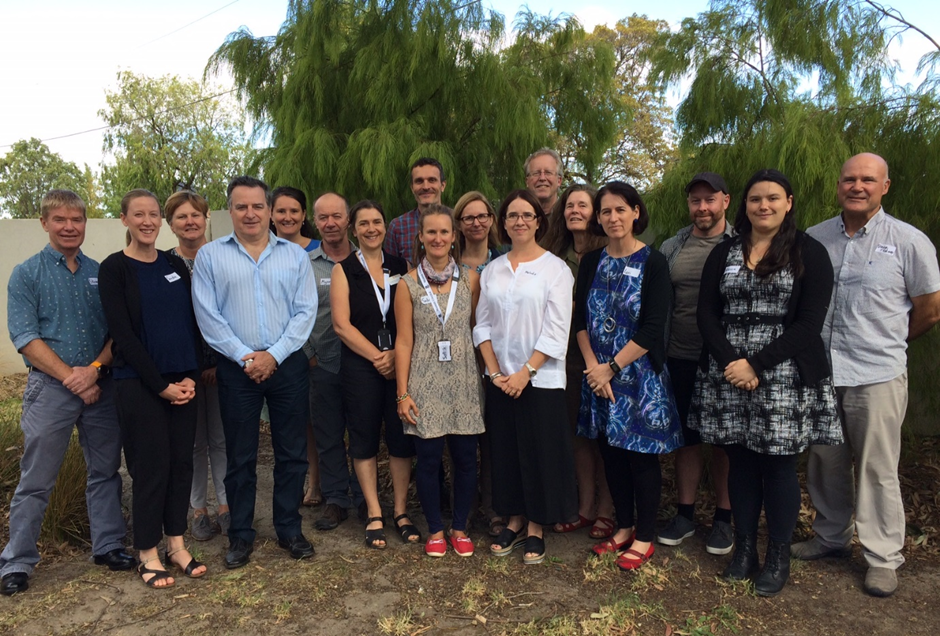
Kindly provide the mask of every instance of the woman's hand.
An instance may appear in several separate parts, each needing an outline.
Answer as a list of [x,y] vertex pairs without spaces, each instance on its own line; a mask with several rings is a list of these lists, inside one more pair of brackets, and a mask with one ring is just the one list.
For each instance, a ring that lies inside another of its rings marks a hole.
[[417,425],[417,418],[419,415],[419,411],[413,399],[409,396],[397,404],[397,409],[400,419],[408,424],[413,425]]
[[373,357],[373,365],[377,372],[387,379],[392,379],[395,377],[394,370],[395,358],[394,349],[382,352],[381,352]]
[[608,363],[597,363],[584,371],[588,382],[589,387],[595,395],[613,402],[615,399],[610,383],[614,376],[613,370]]
[[528,369],[524,368],[508,376],[504,376],[497,378],[496,383],[508,396],[518,399],[523,391],[529,383],[530,379],[530,375]]
[[746,359],[739,359],[730,363],[725,367],[724,376],[727,381],[737,388],[745,390],[754,390],[758,384],[758,377],[751,366]]
[[[195,390],[193,381],[188,378],[184,378],[184,380],[178,383],[171,383],[158,395],[167,400],[173,405],[183,405],[192,400],[195,396]],[[187,381],[189,385],[184,384]]]

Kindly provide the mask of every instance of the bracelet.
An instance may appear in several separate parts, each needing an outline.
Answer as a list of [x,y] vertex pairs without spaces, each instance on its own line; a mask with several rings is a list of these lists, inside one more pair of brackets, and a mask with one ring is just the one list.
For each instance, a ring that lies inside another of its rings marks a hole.
[[609,365],[611,369],[614,373],[615,375],[619,374],[622,370],[622,369],[615,359],[612,358],[609,363]]
[[399,404],[406,400],[406,399],[410,397],[410,394],[406,392],[396,398],[396,404]]
[[497,373],[490,374],[489,378],[491,382],[496,379],[500,377],[503,377],[505,375],[500,371],[495,372]]

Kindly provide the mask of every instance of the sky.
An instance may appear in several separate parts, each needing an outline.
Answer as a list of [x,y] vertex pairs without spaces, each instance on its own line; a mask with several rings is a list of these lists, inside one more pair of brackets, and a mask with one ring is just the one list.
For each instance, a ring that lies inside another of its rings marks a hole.
[[[155,76],[170,74],[201,78],[207,60],[229,34],[244,26],[256,36],[275,34],[286,17],[286,0],[78,0],[42,0],[27,3],[16,0],[0,0],[0,86],[4,87],[0,123],[0,155],[5,154],[13,142],[34,137],[43,140],[52,151],[79,165],[88,164],[96,170],[104,157],[102,146],[103,122],[97,112],[105,106],[105,91],[114,88],[119,69]],[[574,13],[588,30],[598,23],[613,23],[636,12],[674,25],[707,9],[708,0],[674,0],[653,5],[626,0],[544,0],[529,7],[539,13]],[[918,26],[940,40],[940,3],[921,0],[887,1]],[[925,39],[911,34],[889,51],[907,72],[906,80],[910,82],[918,58],[930,49]],[[486,6],[506,15],[508,26],[523,4],[517,0],[483,0]],[[671,102],[677,103],[681,94],[670,95]]]

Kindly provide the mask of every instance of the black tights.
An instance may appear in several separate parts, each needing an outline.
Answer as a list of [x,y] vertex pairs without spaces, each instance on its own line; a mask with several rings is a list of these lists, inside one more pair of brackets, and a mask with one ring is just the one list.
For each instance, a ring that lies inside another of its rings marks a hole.
[[734,520],[738,532],[747,535],[756,535],[761,510],[764,506],[770,540],[789,544],[797,523],[801,502],[801,493],[796,469],[797,455],[770,455],[756,452],[739,445],[724,446],[729,458],[729,493]]
[[602,432],[598,439],[600,452],[604,461],[606,477],[616,510],[618,528],[629,528],[634,526],[634,504],[636,508],[636,540],[644,542],[651,542],[655,535],[656,514],[660,503],[662,479],[659,455],[636,452],[610,446]]

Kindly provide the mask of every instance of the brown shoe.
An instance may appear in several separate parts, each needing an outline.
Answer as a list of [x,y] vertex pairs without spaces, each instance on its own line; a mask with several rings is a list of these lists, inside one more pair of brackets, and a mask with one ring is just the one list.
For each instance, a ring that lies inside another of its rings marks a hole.
[[328,531],[337,528],[340,523],[347,519],[348,515],[347,511],[339,505],[332,503],[328,503],[324,508],[322,514],[316,521],[314,525],[317,530],[324,531]]

